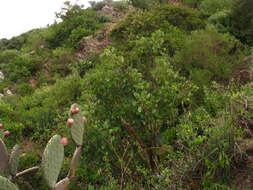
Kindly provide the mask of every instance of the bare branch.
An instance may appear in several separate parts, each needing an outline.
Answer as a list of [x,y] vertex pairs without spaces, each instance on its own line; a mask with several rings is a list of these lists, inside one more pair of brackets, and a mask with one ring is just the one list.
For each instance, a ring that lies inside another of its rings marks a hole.
[[67,177],[70,179],[74,177],[75,177],[75,172],[80,158],[82,146],[78,146],[77,148],[76,146],[76,149],[72,158],[72,159],[69,171]]
[[54,186],[54,190],[66,190],[68,186],[70,183],[70,179],[67,177],[65,178],[59,182]]
[[14,178],[19,177],[28,173],[35,172],[39,170],[39,167],[37,166],[35,167],[30,168],[18,173],[13,177],[16,177]]
[[121,121],[123,125],[135,139],[139,144],[141,146],[142,150],[145,155],[146,159],[147,158],[149,159],[146,161],[149,168],[154,171],[156,166],[155,167],[155,163],[153,159],[153,155],[152,150],[149,150],[145,145],[143,141],[138,135],[135,129],[128,123],[123,119],[121,119]]

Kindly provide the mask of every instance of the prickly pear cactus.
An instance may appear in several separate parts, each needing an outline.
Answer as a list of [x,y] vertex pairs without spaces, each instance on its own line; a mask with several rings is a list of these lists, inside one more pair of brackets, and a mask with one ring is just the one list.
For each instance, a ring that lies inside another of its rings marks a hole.
[[3,135],[4,130],[2,129],[0,129],[0,138],[3,139],[4,137],[4,133]]
[[64,146],[60,143],[61,137],[58,135],[56,135],[52,137],[48,143],[43,154],[42,161],[42,168],[45,180],[52,189],[54,187],[57,181],[62,165],[62,164],[64,157]]
[[11,182],[11,181],[4,177],[0,176],[0,189],[3,190],[18,190],[17,186]]
[[19,163],[20,153],[20,147],[19,145],[15,145],[12,150],[9,161],[10,171],[12,175],[16,175],[16,174],[18,170]]
[[6,175],[8,171],[8,153],[6,149],[6,147],[2,139],[0,137],[0,175]]
[[[71,128],[71,134],[74,141],[77,145],[81,146],[83,143],[84,124],[83,116],[82,116],[80,107],[76,104],[73,104],[71,107],[70,114],[70,118],[71,116],[74,120],[74,122]],[[79,112],[75,114],[72,113],[72,110],[76,109],[77,107],[79,110]]]

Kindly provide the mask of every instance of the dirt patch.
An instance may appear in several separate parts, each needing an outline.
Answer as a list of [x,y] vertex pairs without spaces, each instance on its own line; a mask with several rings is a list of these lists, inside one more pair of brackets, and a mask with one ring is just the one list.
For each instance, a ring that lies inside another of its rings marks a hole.
[[78,50],[75,55],[76,55],[76,57],[80,59],[84,59],[93,54],[98,54],[102,52],[106,47],[112,43],[112,41],[109,36],[111,31],[114,27],[118,23],[134,10],[134,8],[130,6],[128,7],[128,11],[126,12],[122,12],[109,6],[102,8],[102,10],[98,11],[98,14],[108,16],[113,20],[110,22],[106,23],[104,28],[102,30],[91,36],[84,37],[80,44],[80,46]]
[[81,43],[81,46],[79,50],[76,54],[77,57],[83,59],[87,57],[91,54],[97,54],[103,51],[106,47],[112,43],[112,42],[109,37],[109,34],[112,29],[116,24],[117,23],[109,22],[111,23],[106,23],[106,25],[104,29],[93,36],[91,36],[85,37]]
[[25,153],[34,152],[39,155],[42,156],[43,152],[44,151],[40,149],[37,144],[31,141],[27,140],[25,140],[22,144],[22,153]]
[[247,160],[244,165],[240,168],[235,169],[234,173],[233,171],[233,176],[235,176],[231,183],[231,187],[236,189],[237,190],[248,190],[253,189],[253,174],[252,170],[253,164],[253,156],[249,156]]
[[253,189],[253,147],[253,139],[245,139],[239,146],[242,151],[243,152],[247,153],[247,157],[246,158],[241,164],[236,167],[232,173],[232,177],[233,175],[234,177],[230,184],[231,187],[236,189],[237,190],[248,190]]

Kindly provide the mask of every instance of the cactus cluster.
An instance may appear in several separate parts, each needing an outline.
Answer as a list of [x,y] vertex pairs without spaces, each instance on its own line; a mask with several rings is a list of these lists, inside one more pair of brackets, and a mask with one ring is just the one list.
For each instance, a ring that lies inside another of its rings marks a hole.
[[66,125],[70,127],[70,132],[73,140],[76,144],[76,149],[73,155],[68,173],[66,177],[58,182],[57,183],[64,158],[64,148],[68,143],[68,139],[59,135],[53,136],[48,142],[43,154],[41,167],[34,167],[18,173],[18,167],[20,151],[20,147],[17,145],[14,146],[9,157],[5,144],[2,139],[5,136],[3,130],[3,126],[0,125],[0,190],[18,190],[15,184],[10,181],[20,176],[29,172],[36,171],[40,168],[42,169],[44,178],[47,183],[51,188],[53,190],[63,190],[67,188],[71,181],[75,176],[75,171],[77,167],[81,152],[83,141],[84,128],[84,124],[87,120],[81,113],[80,108],[77,104],[73,104],[70,109],[69,114],[69,118]]
[[17,174],[18,170],[19,161],[20,153],[20,149],[19,145],[15,145],[12,150],[10,155],[9,157],[8,152],[6,148],[5,144],[1,138],[0,140],[0,161],[1,159],[0,166],[0,174],[4,176],[8,176],[13,177]]
[[[4,135],[0,136],[0,189],[7,190],[14,190],[18,189],[15,184],[14,184],[8,179],[14,179],[18,171],[19,160],[20,154],[20,149],[19,145],[15,145],[12,150],[10,155],[9,155],[5,144],[3,140]],[[1,128],[1,135],[2,134],[3,128]]]

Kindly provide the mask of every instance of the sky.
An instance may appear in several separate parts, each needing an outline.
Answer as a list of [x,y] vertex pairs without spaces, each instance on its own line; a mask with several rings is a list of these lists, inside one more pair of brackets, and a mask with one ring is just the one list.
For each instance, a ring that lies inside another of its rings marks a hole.
[[[45,27],[48,24],[52,24],[55,19],[55,12],[60,12],[63,5],[66,0],[0,0],[0,39],[5,38],[9,39],[12,37],[20,35],[20,34],[35,28]],[[71,0],[71,2],[81,4],[87,6],[89,5],[88,0]]]

